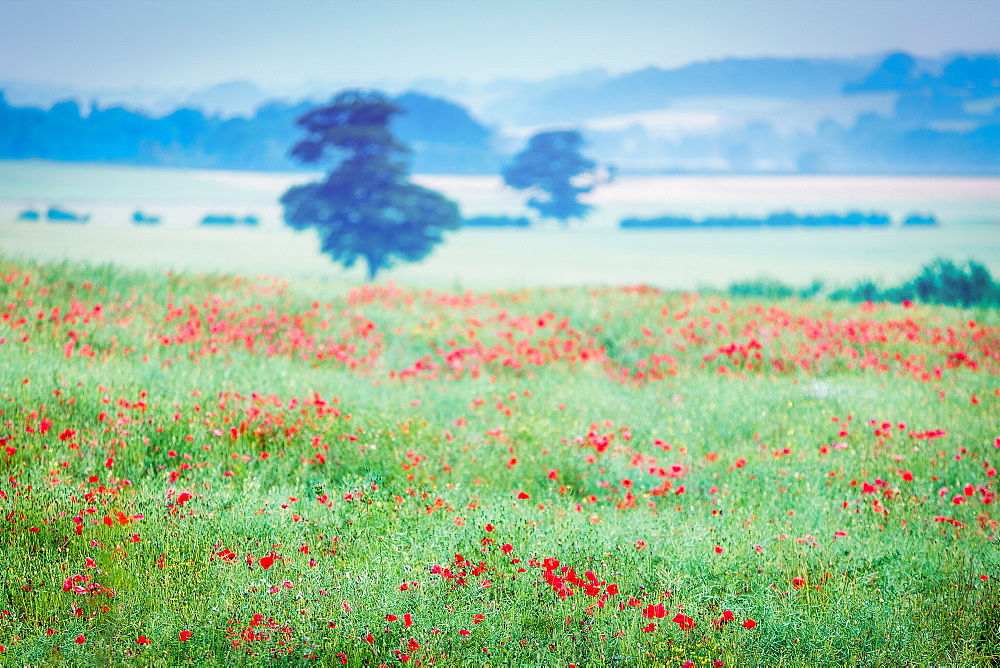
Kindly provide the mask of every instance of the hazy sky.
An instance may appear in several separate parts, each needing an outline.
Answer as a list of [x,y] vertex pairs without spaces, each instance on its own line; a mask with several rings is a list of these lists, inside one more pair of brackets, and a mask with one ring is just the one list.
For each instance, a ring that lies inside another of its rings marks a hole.
[[295,86],[307,82],[439,79],[483,82],[498,78],[535,79],[597,67],[617,73],[653,65],[668,67],[729,56],[834,56],[869,55],[896,48],[931,57],[954,51],[1000,51],[1000,0],[0,0],[0,78],[89,87],[197,87],[240,78],[266,86]]

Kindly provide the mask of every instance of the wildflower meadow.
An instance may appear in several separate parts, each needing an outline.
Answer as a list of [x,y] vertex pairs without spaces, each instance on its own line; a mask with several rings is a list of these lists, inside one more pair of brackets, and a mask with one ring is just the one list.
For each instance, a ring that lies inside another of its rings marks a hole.
[[464,291],[410,289],[387,283],[356,287],[321,281],[141,271],[67,263],[39,264],[7,257],[0,264],[0,665],[593,666],[994,665],[1000,655],[1000,557],[997,544],[996,475],[1000,457],[1000,312],[930,305],[785,300],[662,291],[648,286]]

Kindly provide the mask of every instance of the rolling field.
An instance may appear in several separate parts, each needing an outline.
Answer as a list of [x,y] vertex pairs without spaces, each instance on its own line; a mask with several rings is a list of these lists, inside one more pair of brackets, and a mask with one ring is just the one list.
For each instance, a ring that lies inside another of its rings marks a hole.
[[1000,312],[930,306],[732,299],[638,286],[460,290],[348,284],[313,278],[248,277],[21,260],[0,258],[0,663],[7,665],[421,665],[654,666],[989,665],[1000,659],[1000,553],[997,548],[996,475],[1000,449]]

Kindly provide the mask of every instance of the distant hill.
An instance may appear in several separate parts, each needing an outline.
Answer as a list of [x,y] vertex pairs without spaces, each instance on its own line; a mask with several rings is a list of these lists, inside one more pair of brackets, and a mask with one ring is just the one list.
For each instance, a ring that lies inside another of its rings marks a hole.
[[198,109],[211,116],[251,116],[257,108],[271,100],[272,96],[266,91],[251,82],[243,81],[229,81],[195,91],[187,96],[183,103],[184,107]]
[[483,111],[484,116],[502,118],[508,123],[530,125],[549,123],[577,122],[588,119],[662,108],[680,99],[709,96],[762,96],[802,99],[840,94],[845,84],[865,76],[877,62],[877,58],[848,59],[801,59],[759,58],[755,59],[733,59],[696,63],[675,69],[649,68],[613,76],[594,72],[584,77],[568,77],[520,87],[488,105]]
[[503,90],[484,91],[477,105],[465,99],[483,117],[501,126],[511,139],[507,147],[513,150],[536,130],[570,126],[582,128],[593,158],[617,166],[621,174],[690,172],[801,173],[1000,174],[1000,59],[997,54],[957,54],[933,60],[898,53],[858,59],[731,59],[694,64],[674,69],[653,68],[616,75],[596,71],[519,86],[508,83]]

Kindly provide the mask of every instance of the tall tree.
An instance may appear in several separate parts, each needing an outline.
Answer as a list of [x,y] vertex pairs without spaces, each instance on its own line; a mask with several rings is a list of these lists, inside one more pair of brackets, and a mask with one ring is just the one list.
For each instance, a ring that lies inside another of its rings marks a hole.
[[393,116],[402,111],[385,96],[377,91],[349,90],[337,94],[329,105],[311,110],[300,117],[297,123],[307,135],[292,148],[290,156],[305,164],[335,163],[325,180],[290,188],[281,198],[286,223],[295,229],[316,228],[321,238],[321,250],[349,269],[360,258],[366,262],[369,280],[374,279],[378,271],[392,266],[396,260],[415,261],[422,259],[443,239],[443,232],[460,228],[461,218],[457,205],[440,194],[408,182],[409,149],[395,138],[389,126]]
[[550,131],[536,134],[529,141],[528,146],[514,157],[513,162],[503,169],[502,174],[506,185],[533,193],[527,204],[538,211],[541,216],[554,218],[564,223],[570,218],[584,218],[592,208],[578,200],[579,195],[590,192],[596,183],[596,164],[580,154],[584,141],[578,131]]

